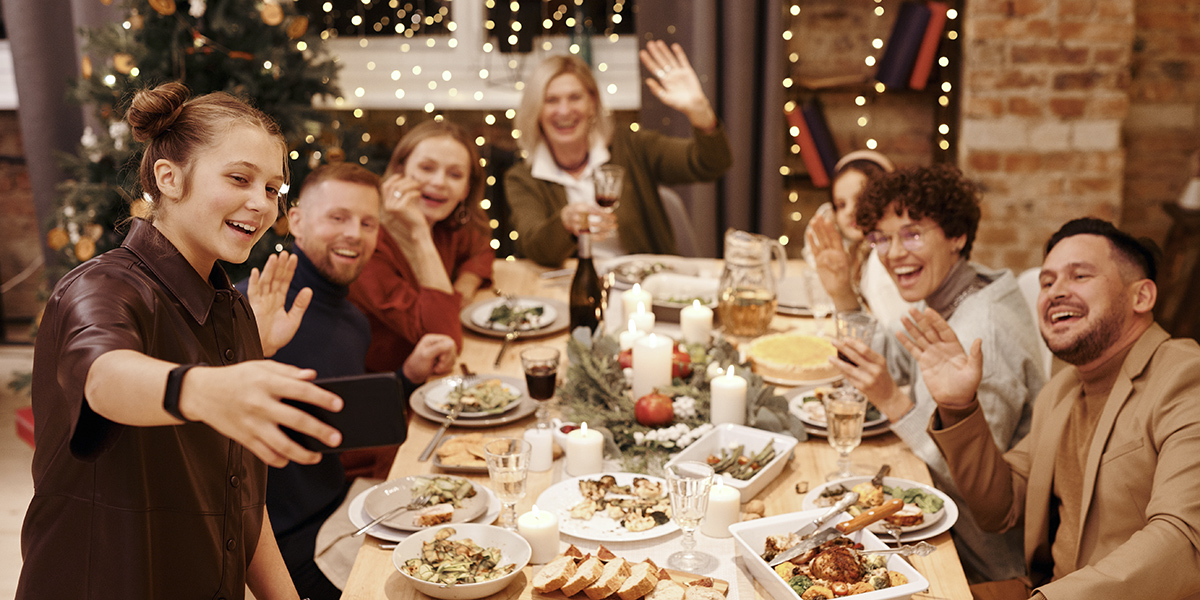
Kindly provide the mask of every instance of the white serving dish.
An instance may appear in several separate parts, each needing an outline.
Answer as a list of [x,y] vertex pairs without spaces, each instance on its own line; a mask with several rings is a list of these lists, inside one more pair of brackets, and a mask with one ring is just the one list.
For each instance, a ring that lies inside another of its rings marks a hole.
[[774,443],[775,455],[773,459],[748,480],[740,480],[726,476],[722,476],[723,483],[740,490],[743,503],[751,500],[769,483],[779,475],[795,448],[797,440],[789,435],[771,432],[746,426],[731,424],[720,424],[672,457],[666,465],[670,465],[682,461],[692,461],[705,462],[709,455],[720,455],[720,449],[742,445],[744,454],[758,453],[769,442]]
[[677,324],[680,320],[680,312],[683,307],[691,305],[693,299],[700,298],[702,304],[714,310],[717,306],[719,279],[673,273],[656,273],[645,278],[641,284],[642,288],[653,296],[653,311],[659,321]]
[[[820,515],[824,509],[785,514],[733,524],[729,528],[734,538],[737,551],[750,575],[756,579],[770,594],[774,600],[798,600],[799,596],[771,568],[761,557],[767,535],[793,531],[810,522]],[[909,582],[903,585],[852,596],[856,600],[879,600],[906,599],[917,593],[927,591],[929,587],[928,580],[900,556],[892,555],[887,562],[888,569],[904,574]],[[867,549],[884,549],[888,547],[869,531],[861,530],[847,537],[860,543]],[[837,521],[850,519],[849,515],[843,513]]]
[[498,527],[479,524],[460,523],[449,525],[457,532],[451,536],[451,540],[468,538],[481,547],[495,547],[500,549],[502,557],[501,565],[511,562],[517,564],[512,572],[500,578],[480,583],[448,585],[424,581],[410,576],[401,568],[407,560],[418,557],[424,542],[432,539],[444,526],[427,529],[413,534],[398,544],[393,552],[392,562],[403,578],[418,591],[432,597],[444,600],[475,600],[495,594],[509,586],[528,564],[531,557],[531,549],[527,541],[517,533]]

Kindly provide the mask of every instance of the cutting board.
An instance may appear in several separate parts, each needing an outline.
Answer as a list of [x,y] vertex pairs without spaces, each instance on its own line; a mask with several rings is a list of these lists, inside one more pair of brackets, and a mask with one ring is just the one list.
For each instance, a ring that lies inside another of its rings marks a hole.
[[[556,591],[544,594],[533,591],[531,586],[528,590],[531,598],[551,600],[590,600],[585,593],[580,592],[573,596],[567,596],[560,591]],[[686,586],[691,582],[702,579],[704,575],[698,575],[682,571],[666,569],[671,579]],[[724,580],[714,578],[712,588],[726,596],[729,588],[729,583]],[[529,579],[532,587],[532,575],[535,574],[531,572]]]

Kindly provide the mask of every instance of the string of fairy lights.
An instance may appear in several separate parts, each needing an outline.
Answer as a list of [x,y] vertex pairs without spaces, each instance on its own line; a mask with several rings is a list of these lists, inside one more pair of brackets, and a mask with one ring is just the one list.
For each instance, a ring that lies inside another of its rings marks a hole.
[[[936,125],[933,137],[933,162],[953,162],[956,133],[953,128],[955,96],[953,80],[957,79],[958,65],[952,64],[951,51],[956,45],[947,44],[946,40],[956,43],[959,38],[959,11],[951,7],[947,12],[945,25],[936,64],[941,68],[933,70],[927,90],[933,89],[937,95],[932,117]],[[873,150],[880,149],[880,141],[871,132],[872,118],[869,108],[889,91],[882,82],[874,81],[866,90],[854,96],[854,125],[866,133],[865,148]],[[794,2],[784,8],[787,12],[786,27],[781,35],[786,44],[798,34],[797,22],[802,10],[802,2]],[[783,108],[786,113],[797,109],[798,83],[790,74],[781,81],[787,98]],[[874,36],[863,60],[866,67],[876,67],[885,47],[885,39]],[[805,217],[797,206],[800,200],[798,188],[794,187],[788,191],[787,221],[800,222]],[[875,4],[872,10],[875,19],[882,19],[887,12],[881,0],[873,0]],[[802,59],[798,52],[789,50],[788,65],[796,65]],[[789,148],[790,155],[799,156],[801,152],[800,144],[793,142]],[[785,164],[780,167],[780,174],[785,177],[792,175],[792,168]],[[799,129],[793,125],[789,130],[789,139],[794,139],[799,133]],[[790,242],[789,236],[785,234],[778,239],[785,246]],[[813,93],[820,90],[803,90],[803,93]],[[841,129],[831,124],[831,130]]]
[[[480,164],[487,170],[493,142],[502,142],[508,147],[522,135],[512,124],[517,112],[513,108],[488,110],[496,101],[485,102],[491,89],[520,92],[524,89],[522,70],[524,56],[537,49],[548,53],[558,48],[588,59],[593,34],[615,44],[632,25],[629,0],[588,1],[593,14],[599,11],[596,5],[603,4],[603,23],[588,16],[584,0],[485,0],[480,23],[484,32],[479,48],[479,68],[465,76],[476,75],[475,81],[462,81],[464,72],[452,73],[450,69],[420,63],[430,50],[458,48],[462,42],[457,35],[431,35],[457,32],[461,26],[445,1],[403,2],[396,0],[360,0],[362,6],[345,7],[345,3],[325,1],[318,6],[325,19],[319,36],[324,40],[355,38],[359,47],[364,49],[377,40],[403,37],[398,50],[409,57],[404,68],[391,70],[386,92],[401,100],[421,87],[436,93],[420,107],[436,121],[445,119],[444,111],[484,110],[482,132],[474,140],[481,151]],[[504,239],[515,243],[519,233],[492,215],[489,224],[493,231],[492,248],[500,251]],[[491,214],[498,173],[486,175],[487,192],[479,205]],[[380,91],[363,84],[347,91],[357,100]],[[372,59],[360,66],[371,72],[381,67]],[[362,119],[367,114],[362,108],[352,108],[353,119]],[[603,74],[611,65],[599,60],[593,67]],[[602,90],[613,96],[618,90],[612,82]],[[396,126],[404,126],[408,118],[402,114],[395,119]],[[349,105],[346,98],[335,98],[334,107]],[[323,158],[315,151],[310,160],[318,162]],[[473,7],[455,7],[456,11],[477,9]],[[476,23],[473,16],[466,21],[472,28]],[[369,134],[363,133],[362,142],[370,142]],[[495,139],[497,135],[511,136],[510,140]],[[365,165],[367,156],[358,158]]]

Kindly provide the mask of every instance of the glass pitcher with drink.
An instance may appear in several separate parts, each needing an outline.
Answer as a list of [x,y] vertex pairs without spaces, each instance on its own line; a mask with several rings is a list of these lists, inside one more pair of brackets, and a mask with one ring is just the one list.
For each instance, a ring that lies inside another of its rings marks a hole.
[[786,266],[786,256],[783,246],[774,239],[761,235],[733,229],[729,229],[725,234],[724,267],[719,286],[718,301],[718,315],[727,335],[754,337],[766,332],[776,310],[778,281],[784,277]]

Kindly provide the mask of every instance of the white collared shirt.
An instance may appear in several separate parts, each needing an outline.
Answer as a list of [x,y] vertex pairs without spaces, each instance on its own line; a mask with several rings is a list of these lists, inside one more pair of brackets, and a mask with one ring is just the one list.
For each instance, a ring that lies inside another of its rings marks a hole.
[[[589,150],[587,163],[577,178],[558,166],[545,142],[539,143],[532,153],[531,173],[533,178],[560,184],[564,187],[568,204],[585,203],[596,207],[593,175],[595,170],[609,161],[611,157],[606,144],[601,140],[595,140]],[[593,237],[592,243],[592,256],[597,259],[626,255],[627,253],[621,244],[619,236],[615,233],[600,241]]]

